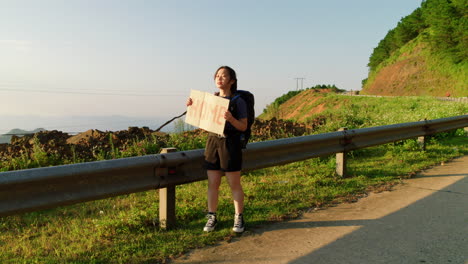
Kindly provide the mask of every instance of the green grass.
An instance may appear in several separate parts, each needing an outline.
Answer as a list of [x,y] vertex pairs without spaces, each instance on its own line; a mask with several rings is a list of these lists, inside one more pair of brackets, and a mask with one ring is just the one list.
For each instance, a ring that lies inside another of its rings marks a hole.
[[464,103],[457,103],[442,101],[429,97],[398,97],[394,98],[378,97],[361,97],[347,96],[335,94],[330,94],[325,97],[317,101],[316,104],[326,103],[332,105],[342,104],[339,109],[328,108],[322,113],[311,115],[308,119],[310,122],[317,118],[326,120],[325,124],[317,128],[313,133],[324,133],[337,130],[341,127],[346,127],[349,129],[354,129],[418,121],[426,119],[429,120],[461,115],[468,113],[468,104]]
[[[177,228],[168,231],[160,230],[157,223],[158,205],[158,192],[155,190],[48,210],[2,218],[0,222],[0,263],[155,263],[162,262],[167,258],[178,256],[189,249],[216,243],[221,240],[228,240],[235,235],[231,232],[233,208],[229,187],[223,178],[220,194],[219,212],[220,221],[215,232],[207,233],[202,232],[206,205],[206,181],[177,186]],[[324,207],[332,203],[351,201],[373,188],[387,188],[401,179],[413,175],[416,171],[455,157],[468,154],[468,139],[460,130],[449,137],[439,136],[431,138],[426,151],[421,151],[415,140],[408,140],[355,151],[349,153],[348,171],[352,177],[343,179],[334,175],[334,156],[317,158],[286,165],[259,170],[244,175],[242,179],[246,197],[245,215],[247,223],[247,235],[253,228],[273,222],[296,217],[309,208]]]

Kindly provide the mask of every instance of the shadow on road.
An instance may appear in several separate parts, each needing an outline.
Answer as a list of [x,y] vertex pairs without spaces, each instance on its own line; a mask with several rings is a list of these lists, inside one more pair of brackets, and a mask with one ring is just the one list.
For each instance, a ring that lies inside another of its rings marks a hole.
[[[289,263],[293,264],[306,263],[345,263],[349,264],[356,263],[415,263],[468,263],[468,177],[464,177],[453,184],[435,192],[430,195],[395,212],[380,218],[368,220],[361,220],[318,222],[308,222],[290,223],[284,228],[308,228],[328,226],[358,226],[358,229],[333,242]],[[466,176],[466,174],[451,174],[450,176]],[[450,175],[438,175],[437,177],[449,176]]]

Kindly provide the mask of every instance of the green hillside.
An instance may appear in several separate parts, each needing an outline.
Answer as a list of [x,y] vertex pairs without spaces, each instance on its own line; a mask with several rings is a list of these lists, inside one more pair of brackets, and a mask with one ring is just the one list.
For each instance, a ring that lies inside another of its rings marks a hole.
[[402,19],[395,28],[390,30],[374,50],[369,59],[369,74],[367,79],[363,80],[363,88],[360,94],[385,95],[418,95],[464,97],[468,96],[468,17],[468,8],[465,0],[427,0],[422,2],[421,7]]
[[341,127],[345,127],[352,129],[418,121],[424,119],[434,119],[462,115],[468,113],[468,104],[461,102],[456,102],[444,101],[431,97],[420,97],[412,96],[390,97],[356,96],[345,95],[332,92],[315,92],[314,90],[308,89],[296,94],[281,104],[274,107],[268,105],[263,114],[258,117],[261,119],[268,119],[273,118],[290,120],[307,124],[312,133],[323,133],[335,131]]

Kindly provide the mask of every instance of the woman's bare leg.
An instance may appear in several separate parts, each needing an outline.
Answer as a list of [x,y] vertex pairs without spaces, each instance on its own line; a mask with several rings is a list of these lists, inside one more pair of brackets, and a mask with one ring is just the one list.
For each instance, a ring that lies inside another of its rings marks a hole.
[[242,188],[240,178],[241,180],[241,173],[242,172],[239,171],[235,172],[226,172],[226,177],[230,186],[234,202],[235,212],[237,214],[241,214],[243,213],[244,205],[244,193]]
[[221,181],[222,171],[216,170],[209,170],[207,171],[208,179],[208,211],[211,212],[215,213],[217,210],[218,204],[218,200],[219,188]]

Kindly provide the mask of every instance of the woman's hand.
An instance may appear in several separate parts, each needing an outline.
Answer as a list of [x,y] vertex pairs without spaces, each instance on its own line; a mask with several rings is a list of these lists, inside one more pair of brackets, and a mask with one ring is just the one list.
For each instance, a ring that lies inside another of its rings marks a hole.
[[238,120],[232,115],[230,111],[226,111],[224,114],[224,118],[233,126],[238,130],[242,132],[246,130],[247,129],[248,123],[247,118],[243,118],[239,120]]
[[231,113],[230,111],[226,111],[224,114],[224,119],[225,117],[226,121],[230,122],[232,125],[232,121],[235,120],[235,119]]
[[193,103],[192,99],[190,98],[189,97],[186,103],[186,106],[191,106]]

